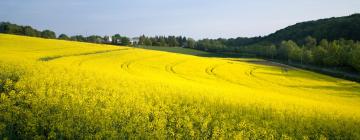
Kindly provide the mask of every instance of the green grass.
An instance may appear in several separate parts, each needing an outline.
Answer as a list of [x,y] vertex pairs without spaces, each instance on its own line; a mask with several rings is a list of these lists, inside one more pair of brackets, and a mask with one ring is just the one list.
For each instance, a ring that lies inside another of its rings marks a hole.
[[139,46],[139,48],[147,49],[151,50],[155,50],[168,52],[184,54],[191,55],[207,57],[220,57],[224,56],[224,55],[208,52],[188,48],[178,47],[169,47],[153,46]]

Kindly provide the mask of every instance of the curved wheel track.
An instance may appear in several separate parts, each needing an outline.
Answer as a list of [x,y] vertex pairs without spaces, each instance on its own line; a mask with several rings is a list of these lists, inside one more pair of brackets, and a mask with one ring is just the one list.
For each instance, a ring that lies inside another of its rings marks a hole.
[[[207,74],[217,79],[228,82],[229,83],[235,84],[236,85],[248,87],[249,86],[242,83],[236,82],[227,78],[225,78],[222,76],[221,76],[215,72],[216,69],[222,65],[219,64],[217,65],[213,65],[206,68],[205,71]],[[224,65],[226,64],[221,64]]]
[[[258,67],[255,67],[251,69],[247,72],[246,71],[246,75],[255,79],[260,82],[257,83],[260,83],[262,85],[269,86],[269,84],[272,85],[283,86],[287,86],[287,85],[277,82],[280,81],[284,82],[284,80],[288,81],[292,81],[292,82],[296,81],[298,82],[300,81],[294,78],[292,78],[286,75],[286,73],[282,70],[281,74],[282,74],[281,78],[282,77],[286,79],[278,80],[269,80],[265,78],[262,78],[256,75],[256,71],[262,68]],[[266,82],[265,84],[263,83]]]
[[158,54],[160,55],[155,55],[144,57],[139,58],[130,60],[128,61],[122,62],[124,63],[120,64],[120,68],[129,73],[133,74],[135,75],[140,73],[138,73],[134,72],[136,71],[131,70],[131,65],[132,65],[137,62],[140,61],[153,58],[158,57],[164,55],[162,54]]
[[186,80],[193,81],[195,81],[187,77],[182,74],[181,74],[175,70],[175,66],[176,67],[181,64],[186,62],[186,60],[181,60],[183,61],[179,61],[165,65],[165,71],[172,74],[173,75],[177,77],[179,77]]

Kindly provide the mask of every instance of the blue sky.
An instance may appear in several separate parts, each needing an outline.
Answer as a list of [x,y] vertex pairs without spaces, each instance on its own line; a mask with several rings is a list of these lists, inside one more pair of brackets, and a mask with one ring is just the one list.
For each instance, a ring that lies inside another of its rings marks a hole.
[[30,25],[38,29],[49,29],[54,31],[58,34],[63,33],[70,35],[80,34],[85,35],[111,35],[117,33],[132,37],[144,34],[152,36],[157,35],[181,35],[196,38],[216,38],[221,37],[226,38],[244,36],[242,37],[262,36],[298,22],[330,17],[344,16],[356,13],[360,13],[360,0],[284,0],[176,0],[71,0],[1,0],[0,17],[0,21],[7,21],[23,25]]

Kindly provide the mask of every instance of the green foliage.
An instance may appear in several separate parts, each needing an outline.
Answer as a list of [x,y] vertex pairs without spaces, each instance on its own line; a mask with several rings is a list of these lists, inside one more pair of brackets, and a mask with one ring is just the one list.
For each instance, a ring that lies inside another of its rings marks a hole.
[[119,45],[121,44],[121,38],[122,38],[120,34],[116,34],[112,36],[112,44]]
[[325,47],[320,46],[318,46],[312,50],[314,57],[314,62],[319,65],[323,65],[324,63],[323,59],[326,57],[328,53],[326,49],[323,48]]
[[164,37],[160,37],[158,43],[159,41],[159,46],[168,46],[166,41]]
[[[34,29],[30,26],[22,26],[14,24],[7,22],[1,22],[0,25],[0,33],[2,33],[20,35],[35,37],[39,37],[43,38],[54,39],[56,38],[56,33],[50,30],[39,31],[35,29]],[[96,35],[93,35],[85,37],[81,35],[77,35],[69,37],[65,34],[60,34],[57,39],[66,40],[95,43],[108,43],[110,42],[109,37],[105,36],[104,38],[100,36]],[[119,36],[121,35],[117,34],[113,36],[112,40],[113,40],[112,44],[117,45],[122,45],[126,46],[131,44],[130,39],[127,37]]]
[[38,31],[29,26],[25,26],[24,25],[23,30],[25,36],[38,37],[42,34]]
[[117,45],[121,45],[126,46],[131,44],[130,39],[128,37],[122,36],[119,34],[114,34],[116,35],[112,36],[112,44]]
[[341,56],[340,50],[341,48],[338,43],[334,41],[335,42],[330,43],[330,44],[326,49],[328,54],[325,54],[323,59],[323,63],[328,66],[336,66],[340,65],[341,61],[341,57],[340,54]]
[[148,37],[144,35],[143,35],[139,37],[139,45],[154,46],[158,46],[175,47],[187,47],[187,38],[180,36],[162,36]]
[[282,41],[280,46],[278,50],[279,57],[284,59],[288,59],[291,57],[289,56],[295,54],[291,52],[293,52],[295,48],[298,48],[297,44],[294,42],[290,40],[288,41]]
[[360,44],[358,43],[355,49],[351,51],[353,52],[350,53],[350,60],[349,60],[351,65],[359,71],[360,71]]
[[121,40],[121,45],[126,46],[130,45],[131,43],[129,38],[127,37],[122,37]]
[[17,35],[23,35],[23,31],[22,26],[19,26],[15,24],[12,24],[8,22],[1,22],[0,25],[0,33],[14,34]]
[[171,47],[180,46],[179,42],[178,41],[175,36],[169,36],[168,39],[168,43],[167,44]]
[[21,26],[14,24],[12,24],[8,22],[1,22],[0,25],[0,33],[13,34],[17,35],[21,35],[35,37],[39,37],[41,36],[41,32],[29,26]]
[[74,35],[76,36],[72,36],[69,38],[73,41],[85,42],[86,40],[86,38],[84,36],[80,35]]
[[239,37],[235,38],[225,39],[223,43],[227,46],[230,47],[237,47],[241,46],[250,45],[258,42],[262,40],[262,37],[258,36],[260,37],[250,37],[252,38],[244,37]]
[[44,38],[51,39],[55,39],[56,37],[56,36],[55,32],[49,30],[45,30],[41,32],[41,37]]
[[[303,44],[302,41],[305,37],[310,36],[319,39],[326,39],[331,41],[334,40],[338,40],[342,38],[349,40],[360,40],[360,14],[353,14],[353,15],[342,17],[322,19],[314,21],[302,22],[288,27],[275,32],[275,33],[271,34],[263,39],[262,41],[268,41],[276,43],[285,40],[293,40],[299,43]],[[305,41],[306,44],[310,42]],[[312,39],[311,43],[314,43]]]
[[311,64],[314,63],[314,56],[312,51],[310,50],[303,49],[303,63],[307,64]]
[[312,48],[316,47],[317,43],[317,42],[316,38],[314,38],[311,36],[307,36],[305,39],[305,46],[306,46],[311,49]]
[[327,48],[329,45],[329,43],[327,39],[323,39],[321,40],[319,45],[324,48]]
[[186,45],[184,45],[188,48],[193,48],[194,49],[196,45],[196,41],[194,39],[190,38],[188,38],[186,42]]
[[152,39],[146,38],[145,39],[143,44],[147,46],[152,46],[153,44],[154,43],[150,40]]
[[302,64],[309,64],[322,66],[327,67],[352,67],[358,70],[357,49],[360,43],[349,40],[339,39],[341,40],[335,40],[330,42],[326,39],[322,39],[318,45],[315,41],[317,39],[310,37],[306,37],[304,42],[307,42],[305,46],[299,47],[296,42],[290,40],[288,41],[282,41],[278,47],[273,47],[276,45],[268,44],[256,44],[248,46],[239,47],[239,51],[245,53],[255,54],[262,57],[276,59],[298,62]]
[[[298,23],[292,26],[287,27],[267,36],[261,37],[255,37],[247,38],[239,37],[237,38],[223,39],[222,43],[226,46],[231,48],[236,47],[247,46],[262,43],[268,43],[281,44],[282,41],[287,40],[291,40],[297,43],[297,44],[304,45],[310,49],[316,47],[318,39],[324,39],[332,41],[334,40],[338,40],[343,38],[349,40],[360,40],[360,14],[354,14],[354,15],[336,18],[322,19],[315,21],[313,21]],[[218,38],[213,40],[219,40]]]
[[91,36],[86,37],[86,42],[97,43],[103,43],[103,38],[100,36],[95,35],[91,35]]
[[221,52],[225,50],[226,48],[226,47],[221,40],[221,39],[214,40],[210,39],[202,39],[204,40],[199,40],[196,44],[195,48],[201,50],[203,50],[211,52]]
[[274,45],[267,45],[269,46],[264,46],[265,48],[265,52],[266,56],[272,58],[273,59],[277,52],[276,46]]
[[70,38],[65,34],[60,34],[58,38],[58,39],[65,40],[70,40]]
[[289,53],[289,59],[294,61],[301,62],[302,64],[303,58],[303,50],[296,45],[291,49],[291,51]]

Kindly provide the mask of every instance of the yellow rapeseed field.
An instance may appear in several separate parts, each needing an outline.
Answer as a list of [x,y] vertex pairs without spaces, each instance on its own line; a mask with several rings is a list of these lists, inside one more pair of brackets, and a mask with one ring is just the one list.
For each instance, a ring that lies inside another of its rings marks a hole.
[[0,138],[19,139],[97,139],[101,138],[120,139],[360,139],[360,84],[286,66],[257,59],[204,57],[129,47],[123,47],[46,39],[0,34]]

